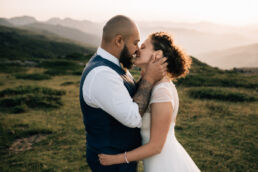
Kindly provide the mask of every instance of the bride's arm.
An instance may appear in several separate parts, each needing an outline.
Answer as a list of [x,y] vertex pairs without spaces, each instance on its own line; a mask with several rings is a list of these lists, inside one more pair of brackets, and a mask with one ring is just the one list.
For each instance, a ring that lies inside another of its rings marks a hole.
[[[149,143],[148,143],[129,152],[128,151],[126,155],[129,162],[142,160],[146,158],[160,153],[166,140],[167,135],[170,125],[171,125],[172,115],[171,115],[173,111],[172,104],[169,102],[163,102],[161,103],[152,103],[151,106],[151,132],[150,139]],[[110,165],[117,164],[126,163],[125,156],[124,152],[123,154],[109,155],[103,154],[99,154],[100,163],[103,165]]]

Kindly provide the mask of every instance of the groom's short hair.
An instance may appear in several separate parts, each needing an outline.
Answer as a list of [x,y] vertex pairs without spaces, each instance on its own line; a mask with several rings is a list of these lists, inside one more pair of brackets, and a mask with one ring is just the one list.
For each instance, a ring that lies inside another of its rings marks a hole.
[[112,41],[112,40],[115,36],[120,34],[121,35],[126,39],[129,35],[133,33],[135,27],[136,28],[137,28],[136,24],[129,18],[125,16],[121,15],[117,15],[117,16],[112,17],[105,25],[103,28],[103,32],[102,39],[103,41],[108,42]]

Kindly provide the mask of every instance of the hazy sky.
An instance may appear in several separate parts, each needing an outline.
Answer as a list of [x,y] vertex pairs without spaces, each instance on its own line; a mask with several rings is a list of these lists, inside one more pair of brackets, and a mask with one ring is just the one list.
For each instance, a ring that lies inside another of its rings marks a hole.
[[208,21],[218,23],[238,25],[253,24],[258,24],[258,0],[0,0],[0,17],[10,18],[10,17],[26,15],[33,16],[40,21],[48,19],[52,17],[58,17],[63,18],[68,17],[81,20],[85,19],[93,21],[102,22],[107,20],[113,16],[119,14],[127,15],[133,19],[139,21],[145,20],[149,21],[153,20],[172,21],[188,21],[192,22],[203,21]]

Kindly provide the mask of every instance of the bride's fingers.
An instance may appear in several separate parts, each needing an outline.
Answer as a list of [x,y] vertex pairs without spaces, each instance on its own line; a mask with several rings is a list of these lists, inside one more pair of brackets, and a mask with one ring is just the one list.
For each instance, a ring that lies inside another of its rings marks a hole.
[[154,63],[156,60],[156,58],[154,54],[152,54],[150,59],[149,62],[150,63]]
[[160,64],[162,64],[166,63],[167,57],[166,57],[159,59]]
[[108,155],[100,154],[98,154],[100,164],[104,166],[109,165],[110,165],[110,163],[107,157],[108,157]]
[[155,54],[155,56],[157,60],[160,59],[161,59],[162,55],[160,54]]
[[100,164],[105,165],[105,160],[100,158],[99,159]]
[[100,164],[104,166],[109,165],[107,161],[103,160],[100,160]]
[[100,157],[103,158],[106,156],[103,154],[98,154],[99,159]]

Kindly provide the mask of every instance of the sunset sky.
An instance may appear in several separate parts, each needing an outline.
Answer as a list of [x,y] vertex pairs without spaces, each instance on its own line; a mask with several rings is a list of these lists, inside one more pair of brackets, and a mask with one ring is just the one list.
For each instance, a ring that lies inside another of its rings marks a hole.
[[85,20],[83,19],[99,22],[105,21],[115,15],[120,14],[126,15],[137,21],[148,21],[157,20],[168,21],[193,22],[206,21],[225,24],[235,25],[258,24],[258,0],[0,0],[0,17],[8,18],[16,16],[28,15],[33,16],[38,20],[43,21],[53,17],[58,17],[62,18],[69,17],[74,19]]

